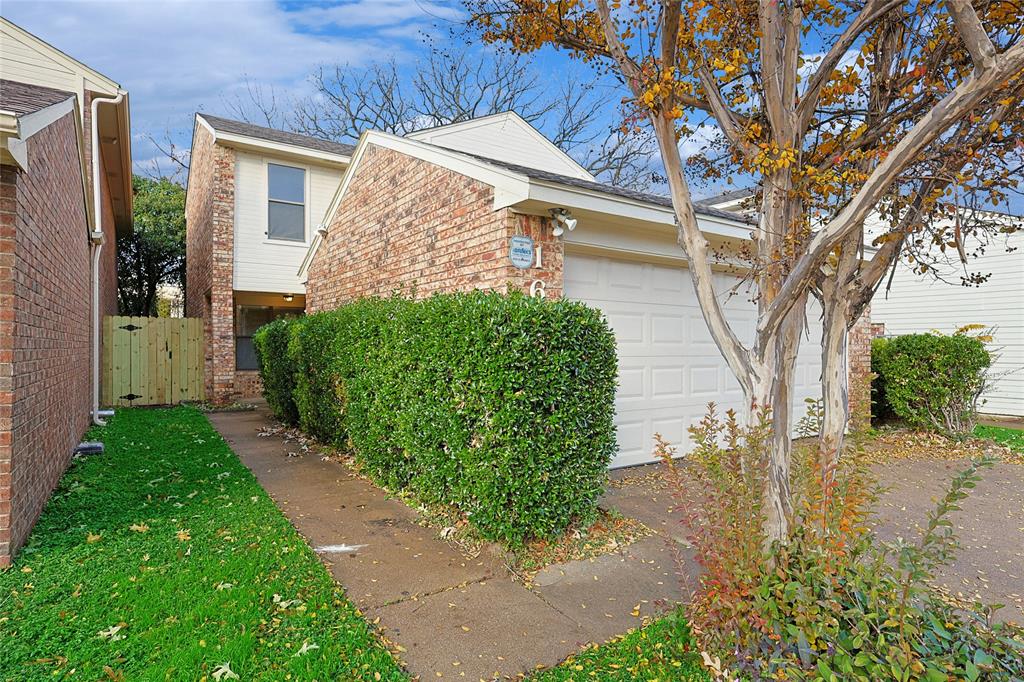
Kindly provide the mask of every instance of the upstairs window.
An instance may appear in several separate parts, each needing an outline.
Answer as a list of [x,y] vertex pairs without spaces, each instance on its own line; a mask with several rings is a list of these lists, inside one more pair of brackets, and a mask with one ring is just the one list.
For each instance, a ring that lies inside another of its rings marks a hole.
[[269,191],[268,224],[267,235],[269,239],[305,242],[305,169],[275,164],[268,164],[268,187]]

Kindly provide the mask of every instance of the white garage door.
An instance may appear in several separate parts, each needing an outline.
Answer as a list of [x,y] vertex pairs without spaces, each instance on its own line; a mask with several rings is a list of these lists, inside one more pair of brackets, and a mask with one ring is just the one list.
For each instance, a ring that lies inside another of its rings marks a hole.
[[[602,310],[616,334],[619,365],[619,388],[616,399],[616,421],[619,449],[611,467],[621,467],[653,461],[653,434],[659,433],[684,453],[689,450],[688,427],[702,418],[708,402],[715,401],[722,414],[731,407],[742,413],[743,397],[739,387],[710,336],[696,300],[689,274],[684,268],[632,260],[618,259],[569,253],[565,262],[565,295]],[[797,364],[794,403],[795,419],[803,414],[804,397],[820,397],[820,333],[804,340]],[[747,342],[753,335],[756,309],[742,291],[728,299],[727,290],[736,280],[726,275],[716,275],[716,288],[739,337]],[[811,330],[816,329],[816,313],[809,312]]]

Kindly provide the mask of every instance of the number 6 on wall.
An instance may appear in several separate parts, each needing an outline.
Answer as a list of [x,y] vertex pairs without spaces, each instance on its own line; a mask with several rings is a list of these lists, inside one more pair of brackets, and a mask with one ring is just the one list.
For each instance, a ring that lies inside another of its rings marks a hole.
[[543,280],[537,279],[531,283],[529,291],[529,296],[544,299],[546,295],[545,288],[545,284]]

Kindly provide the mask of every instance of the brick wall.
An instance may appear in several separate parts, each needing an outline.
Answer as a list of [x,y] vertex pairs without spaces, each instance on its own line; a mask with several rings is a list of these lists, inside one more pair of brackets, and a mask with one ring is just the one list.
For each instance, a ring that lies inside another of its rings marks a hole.
[[[331,219],[327,237],[310,266],[306,296],[307,312],[333,308],[359,297],[390,294],[397,291],[423,296],[436,292],[483,288],[504,290],[508,285],[527,290],[534,279],[545,280],[547,296],[556,297],[561,293],[563,244],[552,236],[545,219],[520,215],[506,209],[493,210],[493,188],[468,177],[386,148],[371,146],[365,152],[336,215]],[[518,270],[508,261],[509,238],[516,234],[527,234],[543,245],[543,269]]]
[[848,333],[849,406],[850,410],[851,428],[858,429],[870,426],[871,408],[871,341],[875,335],[871,318],[871,311],[869,306]]
[[233,275],[234,199],[235,155],[231,149],[215,144],[213,137],[205,127],[197,126],[193,142],[188,190],[186,200],[186,277],[185,312],[187,317],[202,317],[204,321],[206,396],[214,402],[228,401],[237,396],[235,383]]
[[[70,459],[71,453],[88,424],[91,404],[90,263],[87,223],[73,112],[32,137],[27,144],[31,170],[26,173],[5,165],[0,172],[0,399],[0,565],[5,565],[26,537]],[[106,275],[100,283],[104,311],[115,305],[116,290]],[[114,252],[112,219],[105,251]]]

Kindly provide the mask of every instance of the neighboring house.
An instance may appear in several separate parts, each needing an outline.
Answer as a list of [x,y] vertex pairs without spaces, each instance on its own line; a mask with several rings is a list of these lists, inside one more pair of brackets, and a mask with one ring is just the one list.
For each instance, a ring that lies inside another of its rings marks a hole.
[[[1005,238],[998,238],[985,249],[985,253],[970,260],[966,266],[955,261],[939,266],[942,282],[930,274],[917,274],[903,262],[897,268],[889,291],[879,290],[872,303],[873,321],[884,325],[884,335],[936,332],[949,334],[966,325],[977,324],[993,329],[995,360],[991,368],[992,385],[983,395],[979,409],[983,414],[1024,417],[1024,254],[1024,232],[1019,231]],[[958,283],[965,270],[991,275],[981,286],[963,286]],[[994,221],[1002,217],[993,213]]]
[[[132,209],[129,101],[119,85],[0,17],[0,537],[0,566],[7,565],[26,537],[71,458],[75,446],[97,414],[98,382],[96,373],[99,315],[116,313],[116,236],[132,230]],[[92,168],[98,167],[95,201]],[[108,101],[98,107],[93,121],[93,101]]]
[[[948,260],[936,264],[936,273],[918,274],[904,261],[898,265],[891,281],[876,294],[872,302],[870,315],[877,331],[886,335],[937,332],[949,334],[964,326],[975,324],[995,330],[992,346],[996,356],[991,369],[992,384],[983,395],[980,411],[986,415],[1024,417],[1024,259],[1024,231],[993,238],[980,255],[970,256],[967,264],[960,263],[954,252]],[[701,206],[749,214],[755,209],[749,204],[753,193],[748,189],[739,189],[703,200]],[[1024,221],[1021,217],[985,211],[977,215],[1000,227],[1020,230]],[[989,279],[979,286],[961,286],[961,278],[967,271],[989,275]],[[868,236],[882,234],[886,229],[876,218],[868,222]],[[980,250],[977,243],[967,245],[966,251],[973,253]]]
[[204,318],[206,345],[206,395],[217,402],[260,394],[260,386],[251,336],[258,327],[277,317],[303,314],[306,293],[297,271],[348,164],[353,147],[202,114],[196,114],[186,201],[187,234],[185,316]]

